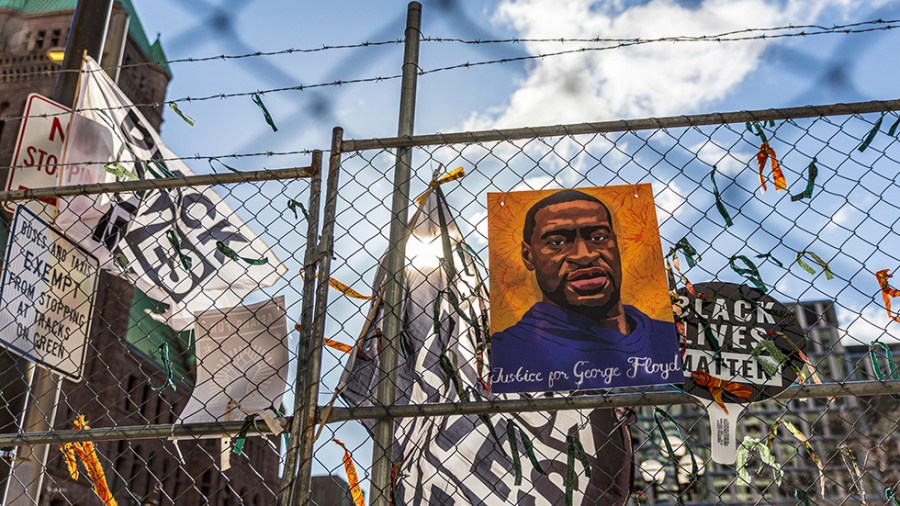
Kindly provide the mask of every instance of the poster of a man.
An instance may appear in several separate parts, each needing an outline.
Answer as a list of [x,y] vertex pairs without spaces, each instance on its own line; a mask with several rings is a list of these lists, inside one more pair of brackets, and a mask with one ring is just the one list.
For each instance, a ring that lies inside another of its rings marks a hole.
[[615,387],[678,383],[683,381],[682,365],[667,285],[651,188],[649,184],[562,190],[517,192],[489,195],[489,240],[491,275],[491,389],[497,393],[514,393],[603,389]]

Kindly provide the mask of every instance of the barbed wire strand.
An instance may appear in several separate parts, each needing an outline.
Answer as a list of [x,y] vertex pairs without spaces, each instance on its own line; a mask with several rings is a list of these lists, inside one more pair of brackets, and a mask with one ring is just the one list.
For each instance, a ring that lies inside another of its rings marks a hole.
[[[227,99],[270,94],[291,91],[301,91],[319,88],[340,87],[347,85],[387,81],[400,79],[401,73],[381,76],[333,81],[303,85],[287,86],[262,90],[221,93],[195,97],[187,96],[163,102],[138,103],[133,105],[137,107],[158,107],[170,103],[185,103],[206,101],[216,99]],[[489,60],[463,63],[419,71],[419,76],[467,68],[528,61],[582,53],[614,50],[661,41],[671,42],[671,38],[667,40],[656,39],[652,40],[642,40],[603,47],[582,47],[574,49]],[[883,31],[900,28],[900,23],[891,25],[860,29],[846,28],[816,32],[804,32],[746,37],[729,37],[703,40],[710,42],[735,42],[812,36],[836,33],[853,34]],[[8,116],[4,120],[16,120],[31,117],[50,117],[70,114],[69,112],[34,115]],[[105,108],[78,108],[75,112],[106,111],[127,108],[131,106],[120,106]]]

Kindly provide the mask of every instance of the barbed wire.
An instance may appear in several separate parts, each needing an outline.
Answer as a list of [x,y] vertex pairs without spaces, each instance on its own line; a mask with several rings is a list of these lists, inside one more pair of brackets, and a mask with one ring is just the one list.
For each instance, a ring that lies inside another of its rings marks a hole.
[[[683,35],[649,38],[565,37],[524,38],[472,39],[423,36],[420,41],[426,43],[456,43],[468,45],[542,43],[614,43],[618,46],[595,49],[605,50],[634,45],[667,42],[716,42],[762,40],[771,38],[800,37],[814,35],[864,33],[868,31],[887,30],[900,27],[900,19],[876,19],[858,22],[831,26],[814,24],[802,25],[788,25],[775,27],[747,28],[719,33],[693,36]],[[168,60],[161,62],[138,62],[118,65],[110,68],[126,69],[149,66],[159,67],[172,64],[235,60],[259,57],[315,53],[336,50],[357,49],[404,44],[402,38],[372,42],[368,41],[351,44],[337,44],[311,48],[291,48],[269,51],[257,51],[232,55],[222,54],[203,57],[188,57]],[[79,72],[79,69],[34,71],[16,74],[17,78],[34,75],[52,75]],[[809,33],[804,32],[785,34],[766,35],[767,33],[798,29],[803,30],[812,29],[817,31]],[[753,37],[731,37],[737,34],[761,33]],[[872,25],[887,25],[872,29],[854,30],[857,28]]]
[[[203,101],[246,97],[292,91],[302,91],[311,89],[331,87],[341,87],[345,85],[388,81],[401,78],[401,73],[381,76],[333,81],[302,85],[287,86],[262,90],[214,94],[195,97],[188,96],[161,102],[138,103],[133,105],[137,107],[159,107],[165,104]],[[419,71],[418,76],[467,68],[536,60],[581,53],[615,50],[645,44],[672,40],[672,37],[667,39],[637,40],[604,47],[588,47],[497,59],[462,63]],[[884,31],[900,28],[900,20],[886,22],[890,25],[866,28],[846,28],[842,26],[838,28],[830,28],[823,31],[737,37],[703,38],[706,42],[732,42],[813,36],[836,33],[851,34]],[[63,112],[28,116],[6,116],[6,120],[24,119],[28,117],[50,117],[70,114]],[[75,112],[104,111],[126,108],[131,106],[120,106],[108,108],[77,108]]]

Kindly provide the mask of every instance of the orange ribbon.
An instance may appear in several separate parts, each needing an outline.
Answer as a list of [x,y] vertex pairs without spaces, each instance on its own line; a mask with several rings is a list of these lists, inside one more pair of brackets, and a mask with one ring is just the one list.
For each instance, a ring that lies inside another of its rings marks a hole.
[[[369,295],[364,295],[345,284],[333,278],[329,278],[329,286],[339,291],[346,296],[352,298],[362,300],[370,300],[374,297]],[[304,276],[304,269],[300,268],[299,272],[301,276]]]
[[884,269],[875,273],[880,286],[888,316],[900,324],[900,315],[894,315],[891,308],[891,298],[896,297],[900,297],[900,290],[891,287],[888,283],[888,279],[894,276],[889,271],[889,269]]
[[751,388],[747,386],[715,377],[704,371],[691,371],[691,378],[695,384],[708,389],[714,400],[727,414],[728,412],[723,400],[723,391],[743,400],[748,400],[752,393]]
[[365,506],[364,497],[363,493],[360,488],[358,475],[351,455],[349,451],[344,444],[337,438],[331,439],[344,450],[344,455],[342,459],[345,469],[352,498],[356,506]]
[[767,189],[766,181],[763,173],[767,160],[771,157],[772,174],[775,182],[776,190],[783,190],[787,189],[787,185],[786,180],[781,169],[774,150],[767,142],[763,142],[760,146],[759,151],[756,156],[758,165],[758,171],[759,177],[763,190]]
[[[81,459],[82,464],[85,468],[88,476],[92,483],[94,491],[100,499],[104,501],[105,506],[118,506],[107,484],[105,475],[93,444],[90,440],[82,442],[69,442],[60,446],[59,450],[63,453],[66,464],[71,477],[76,480],[79,478],[76,456]],[[86,430],[90,428],[85,419],[84,415],[79,415],[74,421],[75,430]]]

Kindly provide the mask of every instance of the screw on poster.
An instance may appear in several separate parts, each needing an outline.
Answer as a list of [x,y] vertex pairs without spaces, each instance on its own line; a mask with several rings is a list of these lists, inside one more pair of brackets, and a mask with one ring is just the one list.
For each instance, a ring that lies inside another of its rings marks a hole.
[[682,382],[681,359],[666,278],[651,185],[650,184],[488,194],[488,209],[491,298],[491,389],[497,393],[585,390]]

